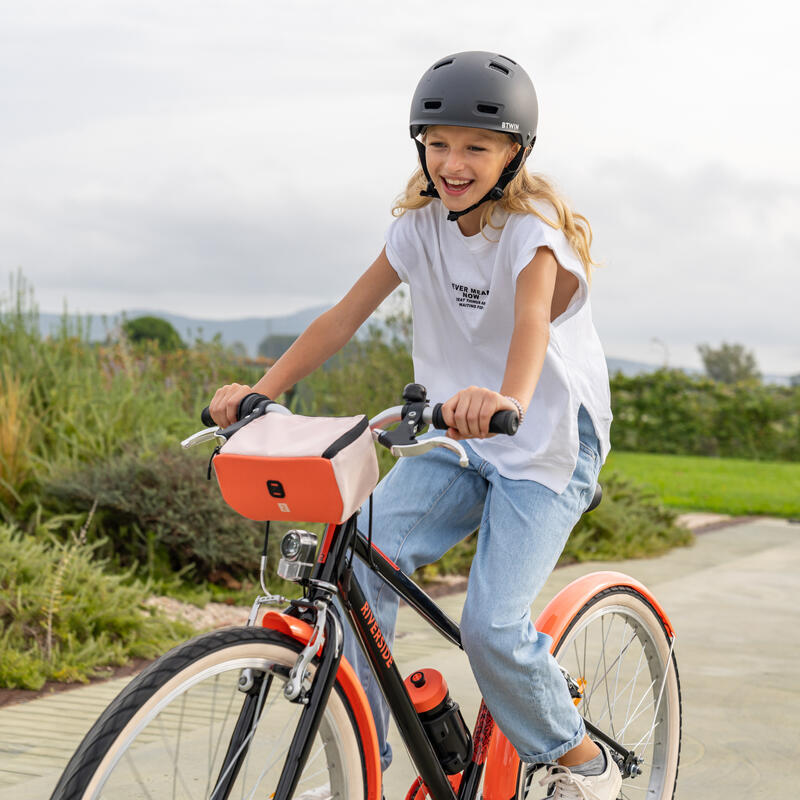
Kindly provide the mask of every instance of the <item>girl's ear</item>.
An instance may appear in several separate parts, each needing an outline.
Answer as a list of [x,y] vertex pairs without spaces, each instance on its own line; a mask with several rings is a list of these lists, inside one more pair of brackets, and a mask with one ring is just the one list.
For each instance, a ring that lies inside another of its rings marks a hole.
[[520,150],[521,146],[519,143],[514,143],[507,158],[505,163],[505,167],[509,167],[508,166]]

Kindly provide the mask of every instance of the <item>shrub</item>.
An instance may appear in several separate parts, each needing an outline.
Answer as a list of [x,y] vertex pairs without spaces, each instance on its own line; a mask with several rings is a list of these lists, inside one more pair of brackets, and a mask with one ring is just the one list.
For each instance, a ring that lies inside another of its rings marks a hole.
[[186,577],[205,579],[215,570],[227,570],[236,575],[252,572],[258,566],[263,538],[262,526],[240,517],[224,503],[216,484],[205,480],[208,454],[182,452],[177,447],[147,457],[125,454],[78,466],[45,486],[45,498],[59,513],[85,511],[96,499],[97,513],[96,536],[105,541],[98,552],[122,568],[141,564],[150,577],[162,579],[183,571]]
[[153,316],[142,316],[134,319],[125,321],[122,326],[122,330],[129,341],[135,344],[141,344],[147,342],[155,342],[160,349],[165,352],[173,351],[182,348],[184,344],[174,327],[166,320]]
[[86,545],[84,536],[73,536],[65,543],[39,541],[6,524],[0,524],[0,687],[38,689],[48,680],[69,681],[86,681],[110,665],[121,665],[133,658],[152,658],[193,633],[188,624],[168,621],[142,604],[148,593],[145,585],[127,576],[107,574],[107,564],[92,557],[98,546]]

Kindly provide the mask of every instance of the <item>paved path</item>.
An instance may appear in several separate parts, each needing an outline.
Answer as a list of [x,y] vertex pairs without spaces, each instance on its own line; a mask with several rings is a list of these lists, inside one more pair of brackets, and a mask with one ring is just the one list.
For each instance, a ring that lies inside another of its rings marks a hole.
[[[699,534],[695,547],[677,550],[658,559],[569,566],[555,571],[534,607],[535,615],[560,588],[587,571],[609,568],[631,573],[651,588],[668,613],[678,633],[676,648],[683,694],[684,732],[677,800],[727,800],[800,796],[800,589],[800,526],[777,520],[760,520]],[[57,694],[0,710],[0,800],[38,800],[48,797],[59,773],[87,729],[128,678]],[[409,608],[401,608],[395,654],[404,674],[427,665],[443,671],[470,724],[479,703],[464,654],[446,646]],[[415,775],[400,743],[392,736],[396,759],[386,776],[387,798],[402,799]],[[440,604],[457,620],[464,596],[455,594],[442,599]]]

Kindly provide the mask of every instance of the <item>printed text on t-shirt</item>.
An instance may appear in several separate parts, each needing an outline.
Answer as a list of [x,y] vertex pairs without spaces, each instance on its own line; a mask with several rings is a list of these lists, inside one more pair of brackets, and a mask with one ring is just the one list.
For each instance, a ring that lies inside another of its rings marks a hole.
[[489,293],[489,289],[478,289],[454,283],[450,283],[454,292],[456,301],[460,307],[484,310]]

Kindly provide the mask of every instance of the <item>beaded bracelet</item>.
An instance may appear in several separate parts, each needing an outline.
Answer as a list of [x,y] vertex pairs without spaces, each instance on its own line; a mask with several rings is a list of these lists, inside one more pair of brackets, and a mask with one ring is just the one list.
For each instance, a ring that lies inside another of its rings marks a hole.
[[513,403],[517,410],[519,419],[519,424],[522,424],[525,414],[525,412],[521,404],[515,397],[506,395],[503,397]]

